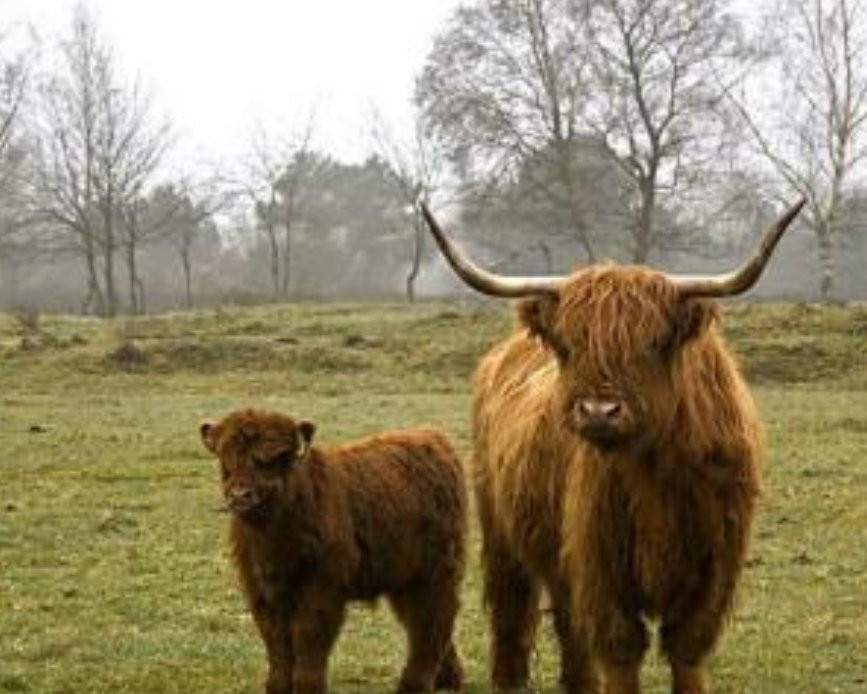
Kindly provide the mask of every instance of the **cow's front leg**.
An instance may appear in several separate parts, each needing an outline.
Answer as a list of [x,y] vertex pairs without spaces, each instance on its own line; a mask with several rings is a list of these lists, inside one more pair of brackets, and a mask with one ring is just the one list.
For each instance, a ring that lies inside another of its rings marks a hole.
[[706,694],[709,690],[709,678],[707,670],[707,662],[725,626],[726,617],[730,613],[741,564],[745,543],[745,533],[730,543],[728,552],[719,554],[716,561],[708,567],[707,579],[695,592],[669,608],[662,616],[660,631],[661,648],[671,667],[672,679],[672,691],[676,694]]
[[582,624],[572,616],[572,607],[568,589],[565,585],[550,585],[549,592],[552,602],[553,622],[560,649],[560,684],[564,694],[596,694],[598,690],[598,680],[595,667],[590,657],[588,641]]
[[646,626],[638,614],[632,615],[613,607],[595,619],[591,629],[592,650],[596,656],[603,676],[605,694],[640,694],[640,669],[649,641]]
[[486,548],[484,568],[485,578],[485,599],[489,609],[492,628],[492,678],[494,690],[498,692],[522,691],[528,683],[530,654],[533,646],[538,617],[538,606],[539,584],[507,551],[492,551],[490,542]]
[[660,632],[662,650],[670,664],[672,679],[672,693],[677,694],[706,694],[709,690],[709,679],[706,666],[706,661],[716,642],[723,627],[726,610],[721,605],[705,604],[675,622],[663,620]]

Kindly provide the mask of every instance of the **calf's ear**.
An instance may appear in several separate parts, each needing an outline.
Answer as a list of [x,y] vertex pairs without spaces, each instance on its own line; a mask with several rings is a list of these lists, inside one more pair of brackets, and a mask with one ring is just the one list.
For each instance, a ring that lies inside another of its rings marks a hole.
[[312,441],[316,430],[315,423],[305,420],[298,423],[297,427],[302,439],[308,444]]
[[297,447],[296,457],[300,459],[305,456],[313,439],[316,429],[315,424],[309,421],[304,420],[299,422],[296,427]]
[[213,453],[216,453],[216,447],[214,438],[215,426],[212,422],[202,422],[199,427],[201,439],[206,449]]

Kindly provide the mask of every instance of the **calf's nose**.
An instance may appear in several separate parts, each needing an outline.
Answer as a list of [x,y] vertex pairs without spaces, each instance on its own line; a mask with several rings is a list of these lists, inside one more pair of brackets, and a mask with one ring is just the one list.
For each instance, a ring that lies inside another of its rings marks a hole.
[[228,495],[231,503],[239,505],[250,505],[255,499],[254,491],[248,487],[235,487],[230,490]]

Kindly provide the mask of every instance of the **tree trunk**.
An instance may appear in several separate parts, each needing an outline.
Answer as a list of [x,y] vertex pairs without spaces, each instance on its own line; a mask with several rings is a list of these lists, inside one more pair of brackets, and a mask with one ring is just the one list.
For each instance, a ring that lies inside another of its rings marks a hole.
[[145,290],[144,282],[140,277],[136,277],[135,281],[137,301],[138,311],[139,314],[143,315],[147,313]]
[[114,274],[114,245],[113,241],[110,237],[106,239],[104,255],[104,264],[103,268],[104,272],[105,302],[105,315],[108,317],[114,317],[117,313],[117,305],[118,305]]
[[106,196],[102,206],[104,264],[103,266],[106,316],[113,317],[117,314],[118,302],[115,281],[114,256],[115,255],[114,202],[113,191],[109,188],[106,192]]
[[131,232],[127,247],[128,287],[129,291],[130,313],[134,315],[140,313],[140,308],[138,299],[136,250],[135,237]]
[[410,303],[414,303],[415,299],[415,283],[420,272],[421,262],[423,251],[423,243],[425,230],[423,226],[424,222],[416,212],[413,223],[414,231],[414,238],[413,251],[410,268],[406,278],[406,292],[407,298]]
[[648,259],[652,242],[656,188],[654,179],[650,178],[640,182],[640,208],[634,231],[635,244],[633,257],[633,261],[640,264],[646,263]]
[[279,243],[276,235],[275,226],[276,195],[273,185],[270,190],[269,202],[265,211],[265,230],[269,246],[270,258],[270,271],[272,282],[272,287],[273,295],[275,299],[279,298],[281,285],[280,258],[280,252]]
[[292,228],[291,219],[287,218],[285,226],[284,238],[284,242],[282,251],[283,255],[283,271],[281,291],[284,298],[288,298],[289,294],[291,271],[292,243]]
[[833,235],[832,231],[831,220],[826,218],[826,219],[817,223],[815,228],[815,232],[817,236],[818,256],[820,267],[820,290],[823,301],[828,301],[831,297],[833,290],[836,271],[835,261],[833,249]]
[[183,249],[180,254],[184,277],[185,295],[185,305],[187,309],[193,309],[192,281],[192,271],[191,267],[192,263],[191,256],[189,249]]
[[84,313],[94,312],[98,315],[104,315],[105,309],[105,299],[100,286],[97,265],[96,250],[92,232],[88,231],[82,233],[84,243],[85,257],[85,265],[87,273],[87,294],[84,302],[83,309]]

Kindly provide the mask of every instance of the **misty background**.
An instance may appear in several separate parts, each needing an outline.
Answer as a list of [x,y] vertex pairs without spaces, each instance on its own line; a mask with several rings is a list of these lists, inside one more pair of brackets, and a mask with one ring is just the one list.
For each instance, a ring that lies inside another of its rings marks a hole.
[[[109,316],[224,304],[326,299],[405,298],[466,294],[429,243],[414,203],[424,198],[481,265],[506,274],[566,273],[578,265],[610,259],[684,272],[726,271],[749,253],[764,228],[801,194],[808,204],[751,296],[817,300],[867,299],[867,0],[783,0],[751,3],[714,0],[486,0],[419,4],[415,12],[386,3],[325,2],[313,18],[297,3],[229,3],[212,18],[205,2],[178,27],[164,3],[104,2],[0,3],[0,310],[58,311]],[[251,54],[262,64],[244,64],[241,37],[257,38],[272,52]],[[140,40],[125,39],[120,16],[142,28]],[[159,78],[173,69],[184,77],[183,88]],[[269,14],[279,4],[285,33]],[[307,29],[309,44],[288,46]],[[184,51],[167,50],[183,39]]]

